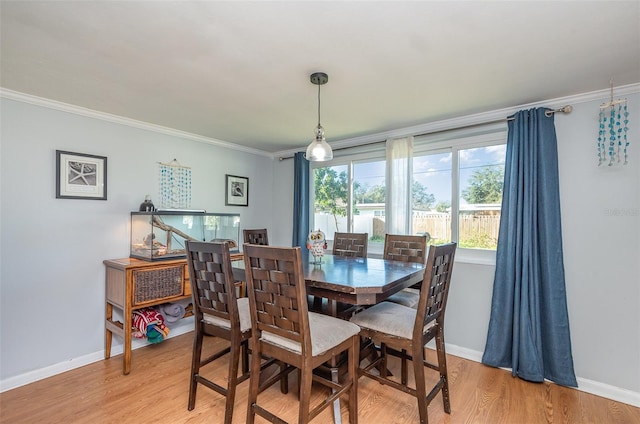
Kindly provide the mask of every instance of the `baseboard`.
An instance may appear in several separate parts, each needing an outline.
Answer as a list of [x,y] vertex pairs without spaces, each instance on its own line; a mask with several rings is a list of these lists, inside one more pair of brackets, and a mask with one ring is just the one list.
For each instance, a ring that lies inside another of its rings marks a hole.
[[[0,393],[31,383],[71,370],[93,363],[104,360],[104,351],[100,351],[89,354],[63,362],[8,378],[0,381]],[[169,339],[194,330],[193,317],[183,319],[174,326],[170,327]],[[111,352],[112,357],[123,353],[123,346],[118,338],[114,336],[114,342]],[[149,345],[148,342],[142,339],[132,339],[132,350]]]
[[620,388],[584,378],[577,377],[578,385],[578,390],[595,395],[631,405],[636,407],[640,407],[640,393],[625,389]]
[[[0,381],[0,393],[89,364],[100,361],[104,359],[104,352],[100,351],[40,369],[32,371]],[[578,377],[578,390],[634,406],[640,408],[640,393],[591,380]],[[451,344],[446,344],[447,354],[453,355],[476,362],[481,363],[482,352]],[[187,318],[180,321],[178,325],[171,327],[169,337],[175,337],[193,331],[193,319]],[[137,349],[148,345],[149,343],[139,339],[133,339],[132,349]],[[123,350],[122,344],[112,346],[112,356],[121,354]]]
[[[584,378],[577,377],[578,385],[577,390],[634,406],[640,408],[640,393],[595,381]],[[446,353],[480,363],[482,356],[482,352],[473,350],[455,345],[446,344]]]

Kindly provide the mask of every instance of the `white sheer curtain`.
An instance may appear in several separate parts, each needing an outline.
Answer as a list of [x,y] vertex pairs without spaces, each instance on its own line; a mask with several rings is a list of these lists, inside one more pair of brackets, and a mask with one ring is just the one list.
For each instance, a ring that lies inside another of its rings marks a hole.
[[397,139],[390,139],[386,141],[386,154],[387,162],[386,185],[386,231],[390,234],[411,234],[412,217],[411,194],[412,170],[413,142],[413,137],[408,137]]

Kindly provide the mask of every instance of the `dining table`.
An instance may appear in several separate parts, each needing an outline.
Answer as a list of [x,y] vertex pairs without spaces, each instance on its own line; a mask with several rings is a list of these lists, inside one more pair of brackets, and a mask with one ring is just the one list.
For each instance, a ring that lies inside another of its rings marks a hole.
[[[347,257],[328,254],[316,259],[310,254],[308,250],[303,248],[301,252],[303,273],[306,285],[307,294],[316,297],[326,299],[328,303],[328,313],[333,316],[337,316],[337,307],[338,303],[351,305],[366,306],[378,304],[399,291],[422,281],[426,264],[396,261],[370,257],[364,258]],[[244,280],[244,262],[236,260],[233,264],[234,279]]]

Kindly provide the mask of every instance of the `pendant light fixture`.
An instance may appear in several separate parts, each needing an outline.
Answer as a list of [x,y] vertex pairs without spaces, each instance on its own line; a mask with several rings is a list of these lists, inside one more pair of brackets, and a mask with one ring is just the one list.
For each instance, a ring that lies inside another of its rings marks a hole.
[[325,161],[333,159],[333,153],[330,145],[326,141],[324,135],[324,130],[320,123],[320,86],[326,84],[328,81],[328,74],[321,72],[317,72],[310,75],[310,81],[314,84],[318,85],[318,124],[315,130],[315,140],[310,143],[306,151],[306,159],[310,161]]

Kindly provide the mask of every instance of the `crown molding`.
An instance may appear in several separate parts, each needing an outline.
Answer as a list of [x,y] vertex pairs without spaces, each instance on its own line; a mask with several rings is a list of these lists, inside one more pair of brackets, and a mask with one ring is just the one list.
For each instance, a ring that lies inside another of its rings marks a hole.
[[195,134],[119,116],[48,99],[43,98],[7,89],[0,87],[0,97],[57,110],[82,116],[92,118],[158,133],[190,140],[214,145],[229,149],[271,158],[273,158],[272,154],[261,150],[247,147],[224,141]]
[[[338,140],[330,142],[333,148],[341,148],[356,147],[364,144],[383,141],[392,138],[398,138],[456,129],[464,127],[483,124],[504,119],[520,110],[543,106],[553,108],[558,108],[568,104],[575,104],[588,102],[596,100],[609,100],[611,95],[611,88],[591,92],[520,105],[501,109],[432,122],[351,138]],[[305,147],[272,153],[186,132],[81,107],[10,90],[0,87],[0,97],[88,117],[172,136],[210,144],[234,150],[266,157],[273,159],[293,156],[297,152],[303,151]],[[614,88],[617,99],[626,95],[640,92],[640,83],[635,83]]]
[[[412,126],[353,138],[331,141],[331,145],[333,149],[355,147],[369,143],[384,141],[391,138],[399,138],[457,129],[465,127],[490,123],[504,119],[514,114],[520,110],[538,107],[560,108],[568,104],[576,104],[599,100],[609,100],[611,95],[611,88],[581,94],[563,97],[526,104],[485,112]],[[627,95],[640,92],[640,83],[614,87],[616,99]],[[303,147],[274,153],[274,158],[284,158],[293,156],[297,152],[303,151]]]

